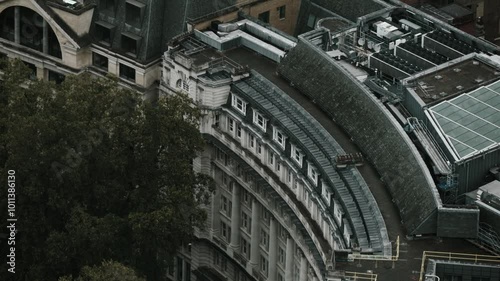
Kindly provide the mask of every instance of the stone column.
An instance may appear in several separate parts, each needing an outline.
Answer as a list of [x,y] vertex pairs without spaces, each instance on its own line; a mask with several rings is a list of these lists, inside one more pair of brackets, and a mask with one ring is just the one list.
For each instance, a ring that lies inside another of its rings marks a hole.
[[240,230],[240,222],[241,208],[240,191],[241,187],[237,183],[233,183],[232,197],[232,201],[231,224],[231,229],[230,246],[233,250],[237,250],[239,248]]
[[18,6],[16,6],[14,12],[14,33],[14,40],[16,44],[20,44],[20,7]]
[[251,264],[253,267],[257,267],[259,262],[260,250],[260,226],[260,208],[259,204],[255,198],[254,198],[252,202],[252,211],[251,234],[251,256],[250,260]]
[[307,261],[305,257],[305,256],[302,255],[300,265],[299,277],[299,281],[307,281]]
[[294,264],[294,253],[293,246],[294,242],[291,237],[288,237],[287,240],[286,251],[285,270],[285,280],[293,280]]
[[278,222],[273,218],[271,218],[270,225],[270,230],[269,251],[269,270],[268,281],[274,281],[276,280],[277,270],[277,251],[278,245],[277,234]]
[[42,38],[43,52],[44,54],[48,54],[49,50],[48,49],[49,42],[48,37],[49,31],[48,33],[49,27],[47,22],[44,18],[43,22],[42,27],[43,25],[43,40]]

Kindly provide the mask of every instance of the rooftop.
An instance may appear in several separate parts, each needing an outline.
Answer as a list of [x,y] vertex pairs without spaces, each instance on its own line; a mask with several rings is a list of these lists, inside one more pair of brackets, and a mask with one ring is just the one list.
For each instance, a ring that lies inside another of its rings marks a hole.
[[431,69],[422,76],[418,76],[414,79],[408,80],[414,88],[415,86],[415,91],[425,104],[431,105],[465,92],[473,90],[481,86],[489,83],[500,78],[500,73],[497,69],[477,58],[471,58],[455,64],[453,62],[445,63],[443,68],[437,70]]
[[480,87],[473,91],[462,95],[429,108],[428,112],[444,141],[452,148],[451,152],[457,160],[465,159],[482,151],[500,144],[500,80],[489,85]]

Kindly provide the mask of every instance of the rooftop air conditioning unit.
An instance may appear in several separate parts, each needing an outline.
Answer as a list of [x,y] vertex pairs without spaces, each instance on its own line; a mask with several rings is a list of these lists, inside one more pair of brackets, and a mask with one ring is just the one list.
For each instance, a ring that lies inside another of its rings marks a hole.
[[479,62],[477,61],[473,61],[473,65],[479,65]]
[[456,87],[457,90],[462,90],[464,87],[460,85],[459,85],[457,86]]
[[435,75],[434,78],[438,80],[441,80],[443,77],[440,75]]
[[460,68],[459,68],[454,68],[453,71],[457,73],[462,71],[461,70]]
[[484,81],[484,79],[478,78],[473,81],[478,84],[479,84]]

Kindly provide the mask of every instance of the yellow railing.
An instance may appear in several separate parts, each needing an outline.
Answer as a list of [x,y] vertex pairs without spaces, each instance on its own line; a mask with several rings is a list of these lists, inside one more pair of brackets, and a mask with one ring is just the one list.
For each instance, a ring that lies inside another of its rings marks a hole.
[[500,264],[500,256],[485,255],[471,254],[460,253],[446,252],[424,251],[422,257],[422,261],[421,265],[419,281],[423,281],[426,260],[430,258],[441,260],[450,261],[460,261],[473,263]]
[[377,281],[377,274],[368,273],[350,272],[345,272],[345,277],[350,279],[352,281],[364,280],[373,281]]

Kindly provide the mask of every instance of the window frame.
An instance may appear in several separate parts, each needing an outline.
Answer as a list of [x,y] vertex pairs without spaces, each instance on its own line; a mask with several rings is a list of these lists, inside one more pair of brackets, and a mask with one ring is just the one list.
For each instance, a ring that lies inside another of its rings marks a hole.
[[278,12],[278,16],[280,20],[284,20],[286,17],[286,5],[282,5],[284,6],[281,6],[277,8]]
[[281,148],[285,148],[286,140],[286,135],[280,130],[275,127],[273,127],[273,140],[277,143],[278,143]]
[[245,115],[246,114],[247,104],[243,99],[238,96],[234,94],[232,94],[232,106],[236,109],[241,113]]
[[231,226],[227,223],[221,220],[221,235],[225,240],[226,242],[230,242],[231,234]]
[[232,118],[228,116],[228,131],[234,133],[235,129],[235,120]]
[[303,164],[303,158],[304,156],[301,150],[296,147],[295,145],[292,145],[291,150],[291,157],[295,163],[299,165],[300,168],[302,168]]
[[312,163],[308,162],[308,175],[309,179],[311,179],[315,185],[317,185],[319,180],[319,174],[318,170]]
[[[136,69],[125,64],[121,63],[119,63],[119,77],[121,78],[135,83],[136,79],[137,73]],[[123,75],[122,66],[126,71],[126,68],[133,70],[134,74],[134,78],[129,77],[124,74]]]
[[260,269],[261,273],[266,277],[268,277],[269,263],[267,259],[264,255],[261,254]]
[[[104,70],[108,71],[109,69],[109,59],[108,57],[96,52],[92,52],[92,64],[93,66],[98,68]],[[96,62],[96,61],[100,61],[101,59],[105,59],[106,63],[106,66],[101,65],[97,63]]]
[[255,124],[262,130],[266,133],[267,125],[268,120],[262,114],[257,111],[254,111],[253,122]]

